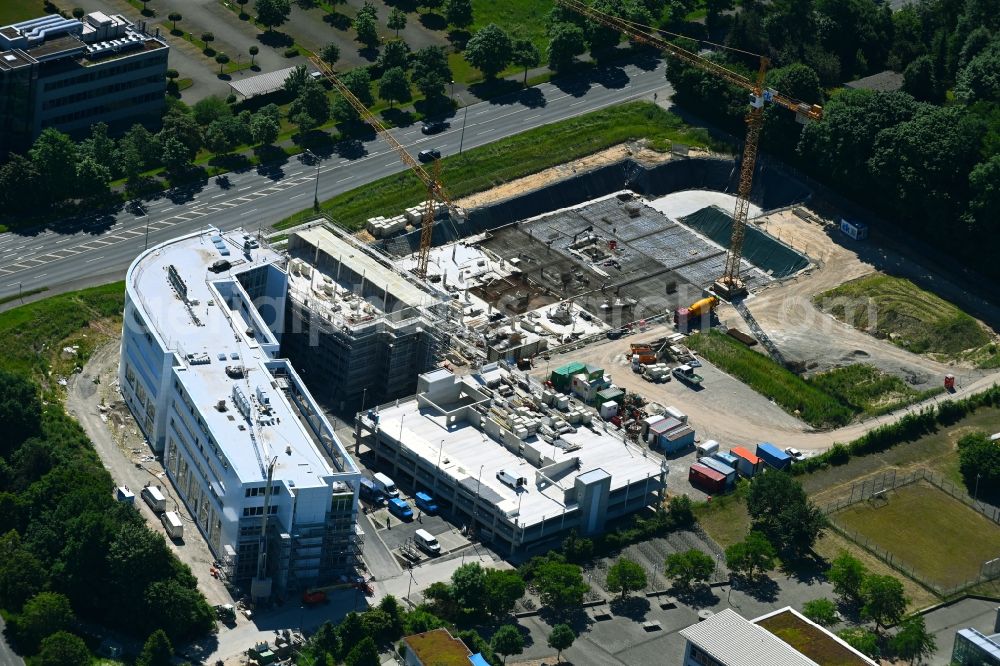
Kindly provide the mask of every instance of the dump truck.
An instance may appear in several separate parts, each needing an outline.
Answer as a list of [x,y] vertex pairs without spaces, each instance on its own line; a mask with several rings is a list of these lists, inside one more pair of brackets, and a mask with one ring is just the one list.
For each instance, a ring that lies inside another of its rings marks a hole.
[[655,351],[649,344],[636,344],[634,343],[630,345],[632,363],[635,364],[636,362],[647,365],[656,363],[658,359]]
[[701,385],[703,378],[694,372],[693,368],[689,365],[682,365],[673,369],[672,374],[680,380],[690,385],[695,386]]

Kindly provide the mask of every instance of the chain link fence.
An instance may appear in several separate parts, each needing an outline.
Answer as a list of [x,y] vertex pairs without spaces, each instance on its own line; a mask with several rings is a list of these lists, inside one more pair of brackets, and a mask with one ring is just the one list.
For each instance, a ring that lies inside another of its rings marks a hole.
[[833,516],[836,512],[861,502],[878,501],[883,498],[888,501],[888,492],[919,482],[925,482],[969,507],[1000,527],[1000,508],[981,502],[970,496],[964,489],[949,480],[926,469],[922,468],[902,473],[894,469],[862,479],[852,484],[849,494],[820,506],[820,510],[830,518],[830,528],[911,579],[942,597],[950,597],[977,585],[1000,578],[1000,557],[982,563],[978,575],[954,586],[944,587],[928,579],[897,555],[881,547],[870,538],[837,524]]

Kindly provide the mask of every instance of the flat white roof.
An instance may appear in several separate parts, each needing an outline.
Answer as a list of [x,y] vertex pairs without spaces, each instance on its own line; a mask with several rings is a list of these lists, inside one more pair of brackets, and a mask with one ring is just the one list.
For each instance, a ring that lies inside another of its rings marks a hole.
[[[540,490],[535,483],[537,467],[511,452],[505,446],[465,419],[446,425],[444,416],[431,408],[418,408],[416,398],[407,401],[381,408],[379,412],[379,428],[395,439],[400,435],[404,446],[433,465],[438,465],[446,473],[461,482],[475,494],[478,488],[479,494],[510,514],[520,509],[518,523],[530,525],[576,508],[576,504],[564,505],[564,490],[548,484]],[[555,474],[553,479],[564,488],[573,488],[577,477],[592,481],[601,477],[603,472],[611,477],[611,491],[653,476],[651,483],[658,482],[661,469],[658,459],[643,454],[645,450],[626,443],[616,435],[597,428],[597,433],[580,424],[576,431],[560,435],[574,450],[568,451],[548,443],[536,435],[529,436],[523,443],[534,447],[557,464],[578,457],[581,462],[579,469],[571,468]],[[528,480],[528,484],[517,491],[497,479],[496,474],[501,470]],[[477,387],[473,378],[461,378],[466,386]]]
[[[220,234],[230,254],[224,257],[212,242],[219,232],[211,228],[158,245],[136,260],[129,272],[134,305],[145,312],[145,318],[166,347],[178,355],[176,375],[216,443],[242,482],[250,483],[266,479],[261,470],[274,455],[278,458],[274,478],[290,482],[297,487],[329,486],[332,470],[265,365],[272,359],[259,340],[246,334],[250,324],[239,308],[231,310],[219,292],[239,284],[236,275],[265,265],[282,261],[282,256],[264,247],[253,250],[249,260],[243,254],[243,229]],[[234,385],[249,399],[256,400],[258,387],[268,395],[271,413],[263,419],[267,422],[252,429],[236,407],[232,398]],[[167,276],[171,265],[186,287],[188,305],[179,297]],[[215,274],[208,269],[219,259],[227,259],[234,265],[230,270]],[[227,366],[244,366],[244,378],[232,378],[226,371]],[[224,399],[227,411],[219,412],[215,406]],[[200,355],[202,363],[192,363],[187,358]]]

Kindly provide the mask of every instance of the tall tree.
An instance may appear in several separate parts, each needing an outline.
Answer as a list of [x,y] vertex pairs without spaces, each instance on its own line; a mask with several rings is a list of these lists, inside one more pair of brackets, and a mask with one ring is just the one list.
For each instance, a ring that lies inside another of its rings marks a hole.
[[870,574],[864,580],[861,587],[861,593],[863,604],[861,610],[862,616],[875,622],[876,633],[887,625],[898,623],[905,613],[908,601],[901,582],[893,576]]
[[321,59],[332,68],[335,66],[340,57],[340,47],[335,43],[331,42],[322,48],[319,54]]
[[523,84],[526,86],[528,70],[539,65],[541,61],[541,55],[537,48],[529,39],[521,37],[517,37],[512,42],[511,60],[513,64],[524,69],[524,77]]
[[498,629],[491,641],[491,646],[495,652],[503,655],[503,663],[505,663],[507,656],[521,654],[524,647],[524,639],[521,633],[515,625],[505,624]]
[[18,531],[12,530],[0,538],[0,599],[7,610],[19,612],[26,601],[43,590],[47,582],[47,573],[41,561],[26,548],[22,547]]
[[517,601],[523,597],[526,587],[525,580],[515,571],[510,571],[494,569],[487,569],[484,576],[485,600],[486,611],[493,617],[499,619],[510,613],[513,609]]
[[853,603],[861,601],[861,584],[865,581],[868,571],[859,559],[844,550],[830,564],[830,571],[825,575],[833,585],[833,590],[842,600]]
[[406,70],[409,68],[409,57],[411,49],[404,40],[394,39],[385,43],[377,60],[377,66],[384,71],[397,67]]
[[215,61],[220,65],[219,76],[223,76],[223,69],[224,65],[231,61],[228,55],[224,53],[218,53],[215,57]]
[[902,89],[919,101],[934,102],[939,100],[938,86],[934,70],[934,64],[932,58],[928,55],[922,55],[913,60],[904,70],[903,85]]
[[291,13],[291,8],[289,0],[255,0],[255,11],[257,15],[257,20],[266,27],[268,32],[285,23]]
[[136,666],[170,666],[172,663],[174,652],[171,641],[165,632],[161,629],[157,629],[152,633],[148,637],[139,656],[136,661]]
[[289,108],[289,117],[295,118],[304,113],[308,115],[315,123],[313,127],[324,123],[330,118],[330,105],[324,87],[317,81],[310,77],[299,91],[298,95]]
[[177,25],[176,27],[177,22],[181,21],[183,17],[180,13],[176,12],[171,12],[168,16],[168,20],[172,21],[172,32],[177,32]]
[[571,607],[580,605],[589,587],[583,579],[580,567],[576,565],[556,562],[547,562],[536,568],[534,575],[533,583],[545,605],[558,609]]
[[727,567],[732,571],[743,575],[752,580],[757,573],[773,569],[775,565],[776,552],[773,546],[761,532],[751,531],[743,541],[735,543],[725,550]]
[[0,440],[0,455],[9,456],[24,440],[40,432],[42,408],[36,385],[25,377],[0,369],[0,421],[3,425],[4,436]]
[[405,102],[411,99],[410,85],[405,72],[401,67],[394,67],[384,72],[379,82],[379,96],[383,99],[390,102],[390,107],[393,108],[396,102]]
[[251,45],[248,50],[248,51],[251,56],[251,67],[255,67],[255,58],[259,53],[259,47],[255,45]]
[[64,631],[59,631],[48,636],[42,640],[40,650],[34,662],[38,666],[89,666],[92,660],[90,652],[82,639],[74,634]]
[[690,588],[693,582],[703,582],[708,581],[715,569],[715,562],[712,557],[697,549],[689,550],[670,554],[666,559],[665,575],[673,580],[677,588],[686,589]]
[[932,656],[938,647],[935,636],[927,630],[923,616],[915,615],[903,621],[898,630],[892,639],[892,646],[898,656],[913,663],[920,663],[924,658]]
[[399,31],[406,28],[407,22],[407,17],[405,12],[398,8],[396,7],[391,9],[387,22],[387,28],[395,31],[395,36],[399,38]]
[[550,31],[550,40],[547,53],[549,67],[557,71],[563,70],[573,64],[576,56],[584,53],[586,49],[583,30],[577,25],[570,23],[561,23],[553,25]]
[[30,653],[36,652],[44,638],[57,632],[68,630],[75,621],[75,616],[71,608],[69,601],[64,595],[53,592],[41,592],[30,599],[25,603],[22,612],[17,618],[14,626],[17,638],[22,647]]
[[504,30],[494,23],[490,23],[475,33],[466,45],[464,57],[470,64],[480,70],[487,79],[492,79],[510,63],[512,45],[510,38]]
[[367,47],[372,48],[378,44],[379,39],[376,21],[375,17],[369,12],[359,12],[354,19],[354,27],[357,34],[357,39]]
[[803,614],[809,619],[823,626],[829,626],[834,624],[838,621],[837,606],[832,600],[825,598],[818,598],[805,603],[802,608]]
[[429,99],[443,96],[445,87],[452,79],[452,73],[446,55],[441,47],[429,46],[415,52],[412,76],[413,82],[425,97]]
[[623,557],[618,560],[608,569],[607,578],[608,591],[618,592],[623,600],[633,591],[639,591],[645,588],[647,584],[647,578],[644,569],[634,561]]
[[279,135],[280,131],[280,126],[279,121],[267,115],[258,112],[252,117],[249,129],[254,142],[260,145],[268,145],[273,143]]
[[109,184],[111,180],[111,173],[107,168],[90,157],[85,157],[78,162],[74,181],[77,196],[82,199],[93,199],[103,197],[109,193]]
[[[26,157],[16,153],[12,153],[6,162],[0,165],[0,208],[14,214],[27,212],[35,208],[41,199],[41,177],[34,163]],[[6,442],[0,441],[0,453],[4,448]]]
[[62,200],[76,191],[75,179],[78,156],[76,145],[69,136],[52,128],[45,128],[35,141],[29,153],[41,180],[41,184],[52,201]]
[[566,624],[556,624],[551,631],[547,643],[550,648],[557,650],[557,662],[561,662],[561,652],[571,646],[577,637],[572,628]]
[[445,5],[445,16],[449,24],[461,29],[467,27],[472,24],[474,19],[473,10],[473,6],[471,0],[446,0]]
[[379,656],[378,649],[375,643],[371,637],[364,637],[350,650],[346,657],[345,662],[346,666],[380,666],[381,662]]
[[[366,68],[356,68],[339,77],[346,88],[364,105],[370,106],[373,101],[370,76]],[[336,118],[344,122],[357,120],[358,116],[356,110],[340,95],[336,95],[333,104],[333,113]]]
[[753,529],[762,533],[778,548],[788,554],[798,556],[809,550],[826,525],[824,516],[808,499],[799,482],[786,473],[776,472],[758,478],[751,484],[747,500],[747,508],[751,518]]
[[459,608],[467,612],[475,613],[485,609],[486,583],[486,572],[478,562],[473,562],[461,566],[456,569],[451,578],[453,597]]

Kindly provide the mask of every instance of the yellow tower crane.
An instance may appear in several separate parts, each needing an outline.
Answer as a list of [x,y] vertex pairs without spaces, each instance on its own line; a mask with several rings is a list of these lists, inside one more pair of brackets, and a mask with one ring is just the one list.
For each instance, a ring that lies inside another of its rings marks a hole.
[[802,123],[822,119],[822,109],[819,105],[802,103],[764,86],[765,75],[769,64],[768,58],[760,55],[757,76],[753,81],[745,76],[664,39],[651,28],[600,11],[579,0],[556,0],[558,4],[596,22],[625,34],[635,41],[652,46],[695,67],[713,74],[750,93],[750,110],[746,117],[747,129],[740,174],[730,247],[727,253],[725,271],[715,284],[714,291],[725,298],[735,298],[745,295],[746,288],[740,276],[740,262],[750,202],[752,183],[760,136],[764,120],[764,102],[771,102],[796,113],[796,120]]
[[428,195],[423,216],[417,266],[415,272],[421,278],[426,278],[436,206],[435,201],[444,204],[454,219],[462,219],[465,215],[452,201],[440,180],[426,171],[420,164],[365,105],[342,83],[328,64],[315,56],[311,56],[310,60],[367,123],[371,125],[378,135],[396,151],[402,161],[426,186]]

